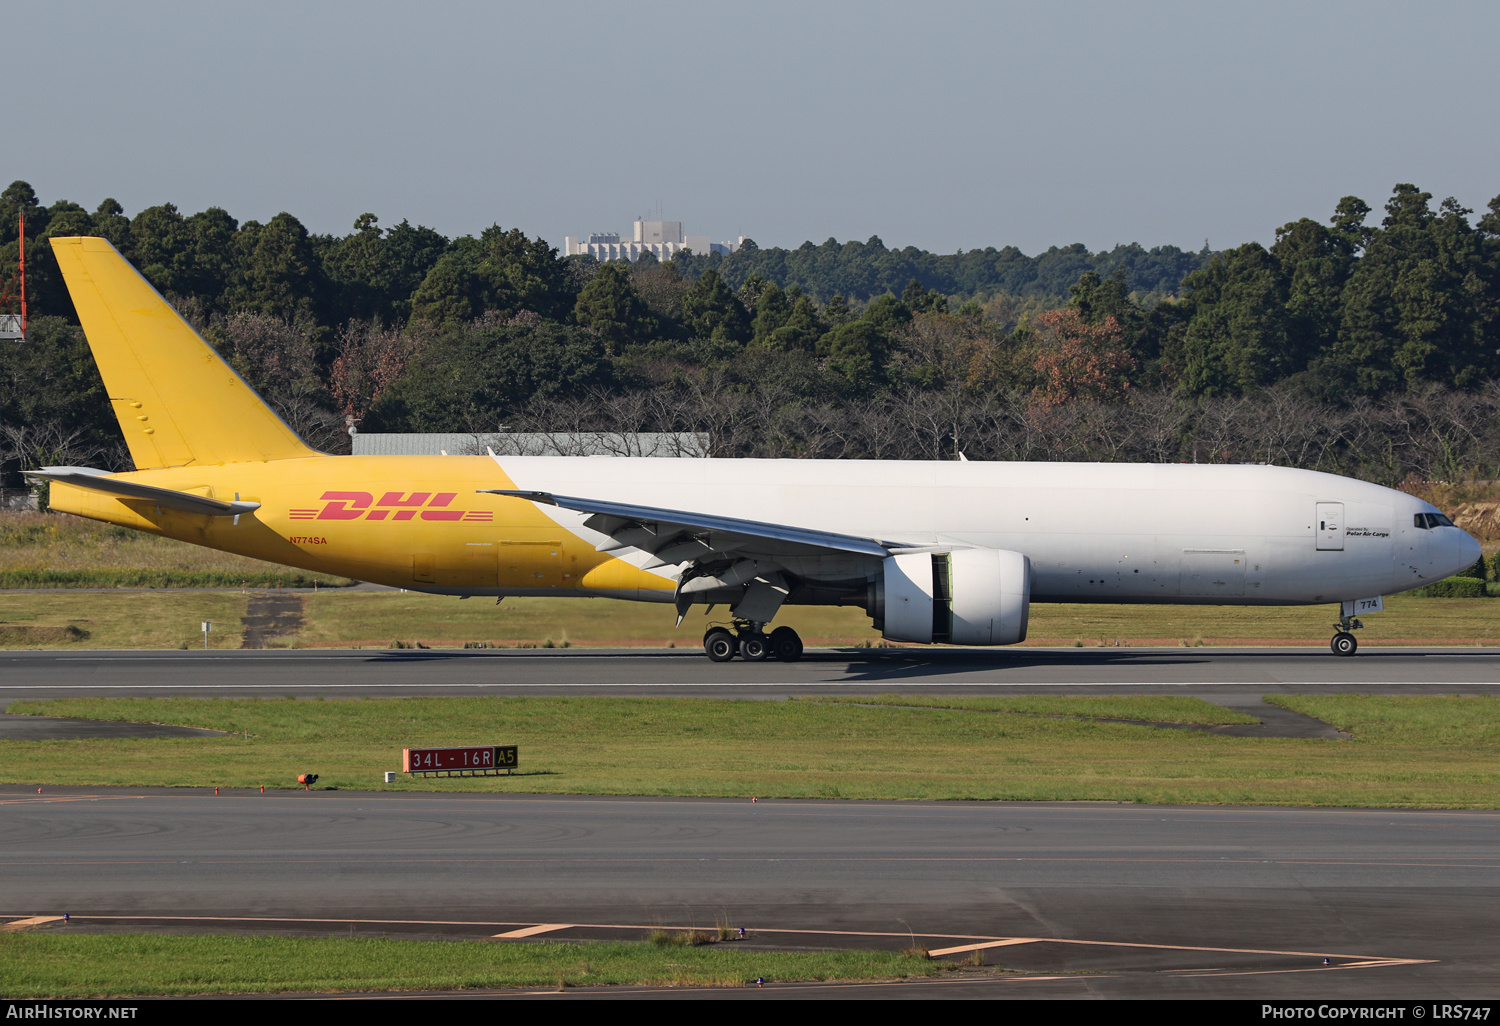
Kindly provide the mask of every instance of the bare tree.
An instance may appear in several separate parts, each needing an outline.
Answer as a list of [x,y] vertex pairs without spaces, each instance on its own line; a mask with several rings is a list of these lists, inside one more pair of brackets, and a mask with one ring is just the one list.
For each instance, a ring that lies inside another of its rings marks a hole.
[[363,420],[384,392],[401,377],[409,363],[426,348],[428,336],[423,326],[410,329],[384,328],[376,321],[349,320],[340,331],[337,341],[338,353],[330,369],[329,390],[343,413],[357,422]]
[[[114,456],[110,446],[88,440],[82,429],[68,427],[53,420],[29,425],[0,425],[0,463],[17,466],[21,471],[34,470],[49,466],[94,466],[106,456]],[[45,482],[38,490],[39,508],[48,509],[49,489]]]

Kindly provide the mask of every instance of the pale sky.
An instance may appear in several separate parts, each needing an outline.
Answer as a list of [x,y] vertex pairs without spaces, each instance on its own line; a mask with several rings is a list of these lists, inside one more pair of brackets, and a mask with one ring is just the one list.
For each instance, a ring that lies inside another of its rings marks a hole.
[[560,244],[564,235],[623,230],[661,203],[663,215],[717,241],[745,233],[764,246],[869,238],[941,252],[1013,244],[1028,253],[1080,241],[1097,250],[1121,242],[1219,248],[1273,237],[1277,226],[1304,215],[1326,220],[1341,195],[1357,194],[1378,211],[1398,181],[1481,210],[1500,190],[1500,3],[1011,3],[781,2],[589,3],[88,3],[0,1],[7,77],[0,121],[4,181],[29,180],[45,204],[66,197],[91,209],[111,195],[130,213],[169,201],[188,214],[217,204],[242,221],[290,210],[313,231],[344,234],[364,210],[392,225],[404,217],[453,236],[499,223]]

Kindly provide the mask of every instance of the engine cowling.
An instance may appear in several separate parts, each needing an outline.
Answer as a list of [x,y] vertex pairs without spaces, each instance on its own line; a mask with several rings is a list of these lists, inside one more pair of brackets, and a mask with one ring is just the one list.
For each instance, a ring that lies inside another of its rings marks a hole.
[[883,562],[882,579],[873,586],[869,610],[886,640],[983,646],[1015,644],[1025,639],[1028,624],[1031,568],[1029,558],[1017,551],[975,548],[942,553],[918,553],[887,557]]

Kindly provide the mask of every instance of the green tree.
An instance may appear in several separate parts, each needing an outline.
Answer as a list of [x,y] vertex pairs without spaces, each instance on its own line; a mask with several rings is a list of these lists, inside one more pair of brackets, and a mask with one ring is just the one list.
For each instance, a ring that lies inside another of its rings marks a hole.
[[1428,381],[1467,388],[1500,371],[1493,345],[1486,342],[1484,308],[1490,303],[1482,236],[1467,223],[1467,211],[1450,198],[1436,214],[1428,207],[1432,195],[1402,183],[1393,190],[1381,228],[1370,233],[1364,250],[1343,291],[1339,343],[1341,356],[1354,367],[1355,379],[1364,392],[1379,392],[1396,387],[1414,388]]
[[1174,310],[1178,321],[1163,343],[1163,358],[1176,373],[1179,389],[1187,394],[1206,396],[1231,394],[1268,384],[1304,369],[1308,355],[1290,336],[1287,310],[1288,282],[1280,263],[1256,242],[1219,254],[1207,267],[1188,276],[1182,283],[1187,294]]
[[828,369],[861,389],[872,388],[884,382],[884,370],[890,355],[890,337],[878,324],[861,318],[834,329],[823,336],[819,343],[820,351],[825,357]]
[[766,283],[756,302],[754,319],[752,323],[753,341],[761,344],[776,331],[785,325],[790,318],[798,295],[790,295],[773,283]]
[[1125,269],[1121,266],[1104,279],[1094,270],[1086,271],[1069,290],[1071,298],[1069,308],[1077,311],[1083,323],[1094,325],[1100,324],[1110,317],[1114,318],[1126,350],[1135,353],[1138,341],[1145,324],[1145,312],[1132,300]]
[[710,267],[683,296],[682,305],[684,326],[691,337],[743,343],[751,336],[750,323],[743,306],[716,271]]
[[183,217],[173,203],[143,209],[133,221],[134,260],[136,267],[158,291],[168,296],[183,296],[192,294],[192,247],[190,233]]
[[1270,250],[1281,265],[1288,282],[1288,331],[1297,346],[1310,358],[1334,352],[1341,313],[1341,295],[1356,262],[1357,233],[1351,229],[1331,230],[1310,219],[1304,218],[1277,229],[1277,241]]
[[819,316],[816,306],[808,296],[799,296],[786,319],[781,325],[758,342],[765,347],[780,350],[798,350],[810,353],[816,351],[820,339],[830,328]]
[[442,255],[428,272],[412,297],[412,321],[434,324],[443,324],[469,321],[477,317],[479,305],[479,283],[470,268],[470,262],[460,250]]
[[917,279],[912,278],[903,291],[901,298],[904,305],[914,313],[947,313],[947,298],[937,290],[928,290]]
[[494,224],[480,235],[474,274],[483,286],[483,308],[509,316],[524,310],[532,311],[545,318],[561,320],[567,316],[576,299],[571,288],[572,277],[563,261],[558,258],[557,251],[540,238],[529,241],[520,229],[505,230]]
[[887,334],[911,323],[913,314],[909,307],[893,295],[887,294],[874,299],[864,310],[861,320],[874,325]]
[[633,343],[649,341],[656,332],[659,323],[631,281],[629,265],[621,262],[611,262],[602,266],[578,296],[573,312],[575,321],[604,339],[609,353],[617,354]]
[[263,226],[248,221],[237,239],[240,256],[240,279],[230,297],[231,306],[279,317],[314,316],[322,311],[324,276],[322,266],[306,228],[291,214],[282,211]]
[[611,370],[603,337],[581,328],[544,321],[532,324],[512,323],[482,327],[472,323],[450,325],[428,344],[421,359],[408,363],[404,374],[380,395],[365,422],[369,430],[420,431],[492,431],[533,399],[579,395],[608,384]]
[[100,203],[91,219],[95,230],[99,235],[109,240],[116,250],[128,256],[132,251],[132,243],[131,220],[125,215],[123,206],[114,198],[107,198]]

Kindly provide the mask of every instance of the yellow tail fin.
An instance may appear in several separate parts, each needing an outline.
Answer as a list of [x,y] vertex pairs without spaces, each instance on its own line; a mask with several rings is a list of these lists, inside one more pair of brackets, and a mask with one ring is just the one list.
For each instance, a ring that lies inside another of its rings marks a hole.
[[104,238],[70,237],[50,241],[137,469],[284,459],[317,455],[263,401]]

